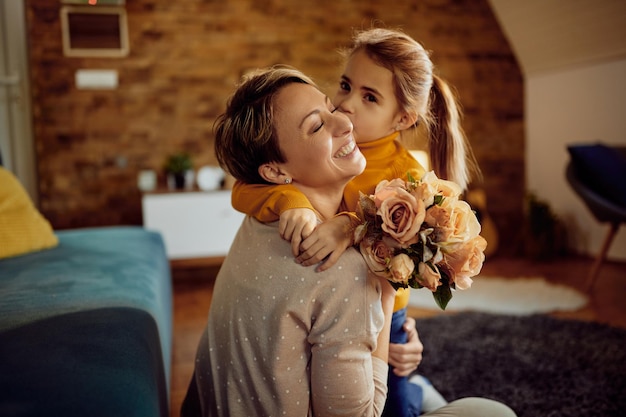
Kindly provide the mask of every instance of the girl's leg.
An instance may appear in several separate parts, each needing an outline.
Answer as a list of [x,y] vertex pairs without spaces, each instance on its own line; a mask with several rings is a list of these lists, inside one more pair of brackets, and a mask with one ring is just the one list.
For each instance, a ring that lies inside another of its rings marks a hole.
[[[420,415],[422,399],[423,396],[421,387],[415,384],[409,384],[407,377],[400,377],[395,375],[392,370],[393,369],[390,365],[388,376],[388,396],[383,413],[383,417],[415,417]],[[406,308],[393,312],[391,327],[390,343],[406,343],[407,339],[407,335],[402,326],[406,320]]]
[[490,399],[474,397],[469,397],[454,401],[432,412],[424,414],[424,416],[433,417],[516,417],[515,412],[509,407],[502,403]]
[[409,386],[414,385],[418,385],[421,389],[422,395],[421,412],[426,413],[436,410],[446,405],[448,403],[445,399],[436,389],[428,379],[419,374],[414,374],[409,377]]

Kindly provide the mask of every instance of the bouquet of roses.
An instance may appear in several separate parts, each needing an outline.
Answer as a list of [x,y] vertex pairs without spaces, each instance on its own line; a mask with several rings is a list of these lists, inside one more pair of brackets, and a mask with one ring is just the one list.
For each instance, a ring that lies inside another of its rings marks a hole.
[[431,171],[418,180],[408,174],[406,179],[383,180],[377,186],[373,195],[361,194],[357,212],[361,222],[355,229],[355,240],[371,271],[376,275],[387,278],[396,289],[409,287],[430,289],[438,306],[444,310],[452,296],[452,289],[464,290],[471,286],[472,278],[480,272],[485,258],[486,240],[480,235],[481,227],[475,214],[468,203],[460,199],[461,189],[456,183],[440,179]]

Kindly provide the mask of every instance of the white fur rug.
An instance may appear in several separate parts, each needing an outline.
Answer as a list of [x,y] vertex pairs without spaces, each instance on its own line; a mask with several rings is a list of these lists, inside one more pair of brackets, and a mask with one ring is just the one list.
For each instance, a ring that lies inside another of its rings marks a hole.
[[[582,293],[571,287],[549,283],[544,278],[536,277],[510,278],[483,277],[479,276],[474,278],[471,289],[453,291],[453,296],[445,311],[456,311],[467,310],[502,314],[523,315],[561,311],[573,311],[584,307],[588,301],[587,297]],[[413,307],[439,310],[430,291],[423,289],[411,289],[409,305]]]

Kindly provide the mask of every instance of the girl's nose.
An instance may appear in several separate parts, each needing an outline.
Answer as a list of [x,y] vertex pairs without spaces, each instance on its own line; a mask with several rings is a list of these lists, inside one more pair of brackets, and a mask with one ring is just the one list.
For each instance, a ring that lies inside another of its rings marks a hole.
[[353,106],[351,105],[350,96],[345,96],[340,99],[336,99],[336,103],[334,103],[337,108],[340,112],[347,113],[352,113],[353,109]]

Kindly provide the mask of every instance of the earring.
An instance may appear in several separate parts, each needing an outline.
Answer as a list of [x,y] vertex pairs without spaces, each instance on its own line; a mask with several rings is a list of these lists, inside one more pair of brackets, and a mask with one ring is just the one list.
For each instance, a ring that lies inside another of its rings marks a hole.
[[291,183],[291,179],[290,178],[286,178],[284,181],[285,184],[289,184]]

